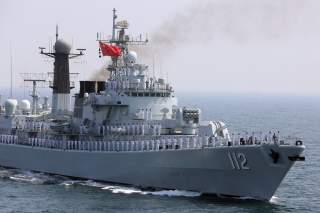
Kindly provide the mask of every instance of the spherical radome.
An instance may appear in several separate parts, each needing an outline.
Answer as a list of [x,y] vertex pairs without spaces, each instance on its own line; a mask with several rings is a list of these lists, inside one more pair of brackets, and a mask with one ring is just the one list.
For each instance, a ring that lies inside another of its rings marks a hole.
[[24,111],[30,111],[31,109],[31,104],[29,100],[23,99],[25,100],[21,100],[19,106],[20,109]]
[[136,52],[132,51],[130,51],[125,55],[125,59],[126,63],[135,63],[137,61],[137,57],[138,57]]
[[69,54],[71,50],[71,45],[66,42],[66,41],[60,39],[56,41],[55,46],[55,51],[56,53]]
[[5,112],[7,116],[10,115],[11,115],[15,114],[16,108],[18,104],[18,101],[15,99],[7,99],[5,103]]

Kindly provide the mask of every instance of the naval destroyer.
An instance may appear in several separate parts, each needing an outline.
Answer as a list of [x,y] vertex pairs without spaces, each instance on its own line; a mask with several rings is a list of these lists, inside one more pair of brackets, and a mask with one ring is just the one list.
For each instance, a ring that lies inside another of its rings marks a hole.
[[117,15],[113,9],[113,21],[112,36],[103,40],[98,33],[99,51],[100,55],[110,57],[112,61],[105,71],[110,73],[107,81],[80,81],[80,90],[74,94],[74,109],[71,111],[70,90],[76,86],[70,79],[69,60],[83,55],[86,49],[78,49],[77,53],[71,53],[71,46],[56,35],[56,41],[51,51],[41,47],[39,53],[54,59],[53,81],[48,84],[53,90],[51,108],[47,98],[41,103],[35,86],[40,79],[24,79],[33,82],[32,104],[27,100],[7,99],[1,109],[0,120],[0,166],[101,181],[132,185],[143,188],[188,190],[208,194],[236,197],[249,197],[260,200],[269,200],[295,162],[304,159],[302,153],[305,148],[301,140],[281,137],[276,133],[242,135],[230,133],[222,121],[207,121],[202,118],[200,109],[179,105],[172,86],[164,79],[150,75],[148,66],[137,62],[137,53],[129,49],[134,45],[144,45],[148,40],[134,39],[126,34],[128,21],[117,21]]

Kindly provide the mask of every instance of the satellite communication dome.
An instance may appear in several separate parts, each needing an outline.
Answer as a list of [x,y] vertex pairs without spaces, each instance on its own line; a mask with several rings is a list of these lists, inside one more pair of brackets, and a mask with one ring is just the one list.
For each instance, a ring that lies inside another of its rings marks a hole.
[[29,100],[23,99],[25,100],[21,100],[20,104],[19,102],[19,107],[21,110],[26,112],[31,110],[31,104]]
[[7,116],[15,114],[16,108],[18,103],[16,99],[7,99],[5,103],[5,112]]
[[71,49],[71,45],[64,41],[65,40],[58,39],[60,40],[57,40],[54,46],[55,47],[55,51],[56,53],[69,54]]
[[126,63],[130,63],[132,64],[136,62],[137,58],[137,53],[133,51],[129,51],[125,56],[125,61]]

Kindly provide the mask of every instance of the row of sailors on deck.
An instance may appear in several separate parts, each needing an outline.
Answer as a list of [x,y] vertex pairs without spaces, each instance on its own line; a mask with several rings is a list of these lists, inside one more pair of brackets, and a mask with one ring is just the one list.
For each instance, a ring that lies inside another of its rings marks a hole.
[[146,81],[144,82],[140,82],[140,79],[136,79],[138,80],[134,83],[129,83],[131,82],[127,79],[123,79],[125,80],[110,80],[106,82],[106,89],[108,90],[112,90],[133,89],[131,88],[138,89],[136,88],[143,89],[149,89],[156,90],[163,89],[161,90],[167,89],[166,85],[163,85],[163,84]]
[[46,131],[50,129],[50,125],[48,123],[40,121],[27,121],[23,122],[20,122],[16,124],[16,128],[21,129],[29,130],[34,131]]
[[275,131],[273,134],[270,130],[269,134],[265,135],[263,139],[262,138],[262,133],[260,133],[260,137],[254,136],[254,134],[250,135],[252,136],[241,137],[239,141],[240,143],[240,145],[251,144],[258,144],[262,142],[265,143],[273,142],[274,143],[283,142],[283,140],[280,140],[280,135],[279,130],[276,134]]
[[[28,138],[28,141],[23,140],[19,140],[18,136],[14,135],[0,135],[0,143],[9,144],[15,144],[28,145],[34,147],[38,147],[55,149],[70,150],[98,151],[152,151],[166,149],[193,149],[216,146],[225,146],[244,145],[248,143],[237,143],[224,140],[218,140],[220,139],[205,136],[193,137],[169,137],[161,139],[151,140],[146,140],[116,141],[113,140],[109,141],[72,141],[58,140],[42,138]],[[242,137],[243,142],[245,142]]]
[[[133,87],[130,87],[130,81],[127,79],[125,80],[120,81],[116,80],[110,80],[106,82],[106,89],[108,90],[112,90],[129,89]],[[136,84],[135,86],[137,86]]]
[[[125,124],[121,125],[98,125],[97,128],[97,132],[98,134],[103,136],[104,135],[160,135],[161,133],[161,128],[162,128],[161,124]],[[85,125],[81,125],[80,128],[80,134],[87,134],[89,130],[88,129]]]
[[[98,145],[102,143],[104,144],[113,143],[132,143],[130,142],[139,143],[154,143],[158,141],[164,144],[170,144],[174,146],[173,144],[179,145],[179,147],[192,148],[198,147],[213,146],[222,146],[226,145],[230,146],[245,145],[251,145],[256,144],[267,143],[271,142],[276,143],[280,142],[280,144],[285,142],[283,140],[279,140],[279,136],[273,133],[272,138],[265,137],[264,140],[258,139],[255,137],[250,136],[249,138],[245,138],[241,137],[240,140],[235,140],[235,137],[232,141],[221,138],[211,137],[206,136],[180,137],[168,137],[158,140],[140,141],[131,140],[133,141],[86,141],[85,143],[98,143]],[[75,144],[84,143],[84,142],[80,141],[67,141],[57,140],[38,138],[29,138],[28,144],[34,146],[42,146],[54,148],[62,147],[55,145],[49,145],[52,144],[74,144],[73,147],[79,147]],[[0,143],[11,144],[24,144],[25,142],[18,139],[18,135],[0,135]]]
[[70,150],[100,151],[147,151],[167,149],[191,149],[204,147],[209,145],[209,137],[169,137],[164,139],[136,141],[84,141],[70,141],[58,140],[42,138],[28,138],[28,140],[18,140],[18,136],[14,135],[0,135],[0,143],[11,144],[17,144],[26,145],[34,147],[38,147],[55,149]]
[[0,141],[1,143],[12,144],[17,144],[18,142],[18,136],[14,135],[0,135]]
[[25,145],[48,148],[68,150],[74,150],[97,151],[147,151],[167,149],[187,149],[200,148],[204,146],[208,146],[209,141],[207,137],[185,137],[183,138],[169,138],[157,140],[130,141],[67,141],[48,139],[34,138],[30,138]]

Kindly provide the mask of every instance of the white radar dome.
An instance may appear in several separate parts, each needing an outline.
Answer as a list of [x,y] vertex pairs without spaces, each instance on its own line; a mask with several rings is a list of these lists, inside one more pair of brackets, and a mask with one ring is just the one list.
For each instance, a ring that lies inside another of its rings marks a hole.
[[125,61],[126,63],[130,63],[132,64],[136,62],[137,61],[137,57],[138,57],[136,52],[132,51],[129,51],[125,56]]
[[18,101],[15,99],[7,99],[5,103],[5,112],[7,116],[15,114],[16,109],[18,104]]
[[31,110],[31,104],[29,100],[23,99],[25,100],[21,100],[19,104],[19,107],[21,110],[26,112]]

